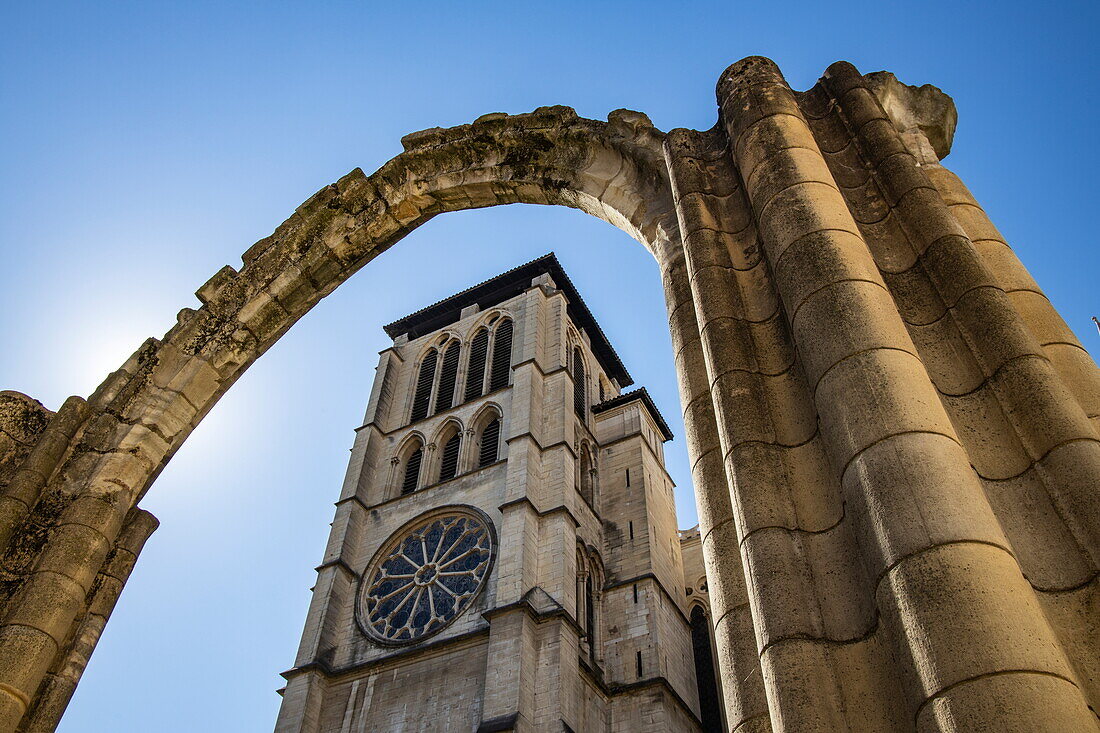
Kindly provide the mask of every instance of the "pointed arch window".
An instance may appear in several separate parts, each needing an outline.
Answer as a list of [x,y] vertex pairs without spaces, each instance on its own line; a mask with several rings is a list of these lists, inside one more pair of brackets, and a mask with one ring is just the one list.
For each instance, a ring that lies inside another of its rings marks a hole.
[[456,386],[460,352],[460,345],[458,341],[452,341],[444,350],[441,364],[439,385],[435,402],[434,415],[453,406]]
[[583,499],[595,510],[595,506],[594,467],[591,454],[586,444],[582,444],[579,460],[579,467],[578,488]]
[[575,347],[573,351],[573,365],[572,374],[574,381],[574,405],[576,413],[583,419],[586,417],[586,395],[585,368],[582,353],[580,347]]
[[439,480],[444,481],[454,478],[457,474],[461,443],[461,431],[459,429],[445,442],[441,458]]
[[700,706],[700,716],[702,724],[702,730],[707,732],[723,730],[720,706],[712,652],[710,623],[702,607],[694,604],[690,614],[690,623],[692,644]]
[[586,617],[588,605],[586,601],[586,582],[588,573],[584,553],[578,543],[576,554],[576,586],[577,608],[577,620],[582,632],[587,632],[587,624]]
[[598,595],[602,586],[598,558],[589,555],[578,543],[577,552],[577,620],[583,633],[582,651],[586,650],[590,660],[596,662],[596,651],[598,647],[599,623],[598,615],[599,611]]
[[464,397],[467,402],[482,396],[484,389],[484,376],[489,340],[489,330],[483,326],[475,335],[471,342]]
[[478,467],[481,468],[490,465],[498,460],[499,450],[501,421],[498,415],[488,422],[482,430],[478,458]]
[[584,631],[588,637],[589,645],[589,652],[590,656],[594,656],[595,650],[594,638],[595,624],[595,596],[593,578],[590,571],[585,579],[584,588],[585,618],[585,626]]
[[401,494],[404,495],[414,492],[419,486],[419,481],[420,471],[423,460],[423,445],[418,443],[416,447],[409,455],[404,464],[403,473],[401,483]]
[[425,356],[420,366],[415,390],[411,415],[411,421],[414,422],[427,417],[432,390],[435,379],[435,375],[438,358],[438,351],[433,348]]
[[513,324],[511,320],[505,319],[496,326],[493,345],[493,352],[489,383],[489,392],[508,386],[511,363],[512,340],[513,334]]

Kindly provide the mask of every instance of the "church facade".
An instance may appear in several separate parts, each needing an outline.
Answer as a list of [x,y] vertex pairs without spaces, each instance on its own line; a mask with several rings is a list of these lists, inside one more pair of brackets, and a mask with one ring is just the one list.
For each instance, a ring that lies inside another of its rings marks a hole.
[[678,530],[671,479],[664,467],[663,445],[673,436],[646,390],[624,391],[633,380],[552,253],[385,326],[394,346],[382,352],[363,425],[358,430],[295,664],[289,671],[276,731],[343,733],[358,731],[708,731],[724,729],[713,651],[709,603],[699,532]]

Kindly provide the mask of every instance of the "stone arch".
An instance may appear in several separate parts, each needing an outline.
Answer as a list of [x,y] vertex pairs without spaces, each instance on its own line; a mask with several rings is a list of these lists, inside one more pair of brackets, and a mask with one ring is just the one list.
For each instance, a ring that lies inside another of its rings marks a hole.
[[433,432],[432,444],[438,445],[443,438],[448,437],[455,431],[463,432],[464,426],[459,418],[452,416],[448,416],[437,426]]
[[402,138],[404,151],[369,176],[358,168],[308,198],[277,230],[244,251],[240,268],[225,266],[195,292],[202,307],[181,309],[175,325],[161,338],[149,339],[85,401],[73,400],[59,418],[63,433],[51,440],[59,448],[44,459],[48,467],[26,475],[27,489],[5,498],[0,536],[6,543],[45,493],[56,497],[59,510],[51,521],[50,546],[81,547],[79,554],[40,552],[22,582],[12,608],[48,595],[59,610],[27,626],[9,618],[0,629],[0,669],[22,669],[17,679],[0,675],[0,727],[14,727],[35,701],[38,688],[57,660],[76,653],[69,641],[95,579],[125,526],[132,526],[131,511],[190,433],[244,371],[315,305],[366,264],[416,228],[440,213],[514,203],[561,205],[580,209],[621,229],[641,243],[658,261],[679,249],[679,232],[662,148],[664,137],[643,114],[619,110],[603,122],[580,118],[570,107],[545,107],[524,115],[491,114],[457,128],[425,130]]
[[459,333],[452,328],[448,328],[439,333],[434,338],[427,340],[421,345],[414,358],[412,363],[417,364],[424,358],[427,353],[433,349],[439,350],[451,340],[460,339]]
[[485,424],[495,418],[503,419],[503,410],[497,401],[487,401],[477,409],[469,420],[469,429],[477,431],[484,427]]

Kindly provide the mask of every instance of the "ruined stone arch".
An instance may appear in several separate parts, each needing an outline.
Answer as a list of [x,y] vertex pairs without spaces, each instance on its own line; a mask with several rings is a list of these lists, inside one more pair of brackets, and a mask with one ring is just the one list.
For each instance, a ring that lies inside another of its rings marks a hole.
[[[511,203],[553,204],[579,208],[624,230],[657,257],[679,235],[660,143],[664,136],[641,114],[625,111],[611,113],[608,123],[582,119],[567,107],[549,107],[524,115],[487,115],[470,125],[419,132],[402,140],[406,150],[368,177],[358,168],[313,196],[270,235],[244,252],[241,267],[224,267],[196,291],[202,307],[181,309],[176,323],[161,339],[150,339],[85,401],[72,402],[66,412],[77,440],[95,444],[96,451],[68,459],[50,488],[76,500],[69,512],[59,517],[55,534],[86,533],[92,552],[75,572],[78,581],[58,590],[50,556],[28,576],[27,593],[60,592],[76,619],[87,591],[133,507],[187,436],[237,378],[306,312],[361,267],[418,226],[440,213]],[[64,650],[70,630],[57,620],[33,633],[33,649],[21,647],[19,665],[41,681]],[[0,689],[29,690],[0,699],[11,700],[9,719],[16,722],[27,711],[39,683],[0,682]],[[36,503],[33,497],[13,503],[14,515],[4,530],[6,539]]]
[[1100,578],[1100,372],[962,183],[938,162],[950,150],[954,105],[934,87],[907,87],[886,73],[863,75],[848,63],[835,63],[811,90],[795,93],[769,60],[753,56],[727,68],[718,83],[719,122],[711,130],[658,132],[641,113],[619,110],[603,122],[579,118],[569,107],[546,107],[526,115],[489,114],[468,125],[423,131],[403,138],[404,151],[368,177],[358,168],[308,199],[287,221],[198,289],[199,309],[184,308],[163,338],[148,340],[86,400],[71,397],[26,446],[4,449],[0,533],[16,571],[0,600],[0,730],[54,728],[141,545],[156,523],[137,503],[187,436],[239,376],[318,301],[403,236],[440,213],[511,203],[555,204],[578,208],[628,232],[655,256],[664,286],[714,615],[728,727],[791,730],[1087,729],[1100,705],[1100,658],[1086,613]]

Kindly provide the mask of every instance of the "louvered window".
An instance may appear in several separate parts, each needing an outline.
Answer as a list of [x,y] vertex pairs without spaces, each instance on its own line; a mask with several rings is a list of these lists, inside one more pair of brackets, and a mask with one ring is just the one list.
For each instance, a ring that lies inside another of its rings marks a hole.
[[471,343],[468,370],[467,374],[464,401],[470,401],[483,395],[484,377],[489,334],[488,329],[482,328],[476,334]]
[[440,476],[440,482],[456,477],[461,441],[460,433],[455,433],[447,442],[444,447],[441,461]]
[[405,465],[405,469],[401,487],[401,494],[407,494],[416,490],[418,486],[420,470],[423,456],[423,447],[419,446],[408,458]]
[[443,354],[440,376],[440,380],[436,399],[435,414],[448,409],[454,404],[454,396],[459,362],[460,344],[455,341],[447,346]]
[[433,383],[435,376],[438,353],[434,348],[428,352],[421,364],[415,391],[411,416],[411,421],[415,422],[427,416]]
[[498,456],[500,437],[500,418],[498,417],[484,427],[482,432],[479,455],[479,468],[490,465],[498,460]]
[[510,320],[506,320],[497,327],[494,342],[489,391],[494,391],[507,386],[509,377],[513,329],[513,325]]
[[604,382],[601,378],[599,381],[599,400],[602,404],[606,399],[605,386]]
[[586,400],[585,369],[580,349],[575,347],[573,354],[574,401],[575,412],[584,419],[586,415]]

